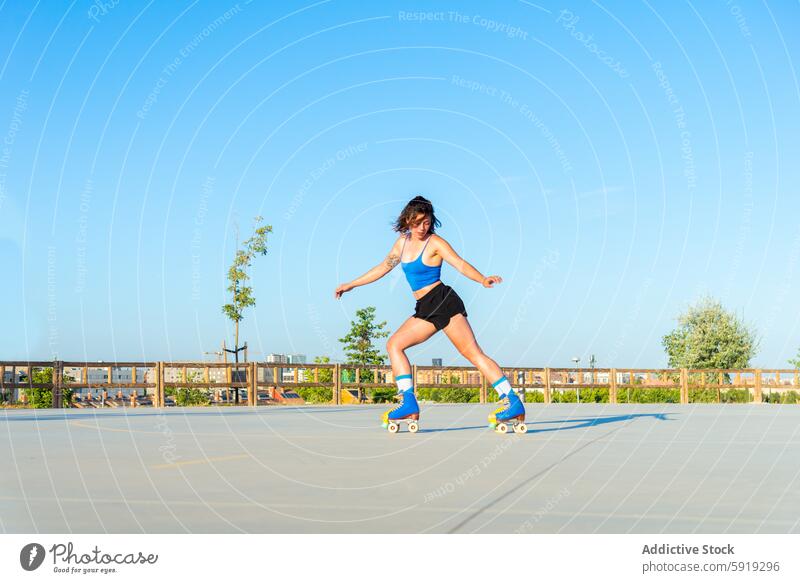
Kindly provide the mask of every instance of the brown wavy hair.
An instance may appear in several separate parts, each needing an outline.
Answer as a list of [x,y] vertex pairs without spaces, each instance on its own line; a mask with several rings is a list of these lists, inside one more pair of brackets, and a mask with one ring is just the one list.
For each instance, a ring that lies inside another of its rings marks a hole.
[[441,227],[441,222],[435,217],[433,206],[431,202],[422,196],[416,196],[408,202],[396,220],[393,224],[393,230],[402,233],[406,233],[410,230],[409,227],[410,222],[420,213],[425,214],[430,218],[431,224],[429,233],[433,234],[436,227]]

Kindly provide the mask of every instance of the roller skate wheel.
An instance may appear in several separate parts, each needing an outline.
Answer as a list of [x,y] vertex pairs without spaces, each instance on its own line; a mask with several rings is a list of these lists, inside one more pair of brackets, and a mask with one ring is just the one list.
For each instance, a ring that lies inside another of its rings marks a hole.
[[393,434],[398,432],[399,428],[399,424],[392,422],[391,421],[388,425],[388,431]]
[[415,433],[417,432],[419,428],[417,423],[415,422],[410,422],[408,425],[408,429],[410,433]]
[[496,427],[496,431],[501,434],[506,434],[508,430],[508,428],[507,424],[503,423],[499,423]]
[[514,429],[515,433],[522,434],[528,433],[527,432],[527,427],[524,423],[520,423],[516,425],[515,424]]
[[496,423],[493,423],[491,421],[488,425],[489,428],[494,429],[496,428]]
[[385,428],[389,427],[388,426],[388,423],[382,423],[382,427]]

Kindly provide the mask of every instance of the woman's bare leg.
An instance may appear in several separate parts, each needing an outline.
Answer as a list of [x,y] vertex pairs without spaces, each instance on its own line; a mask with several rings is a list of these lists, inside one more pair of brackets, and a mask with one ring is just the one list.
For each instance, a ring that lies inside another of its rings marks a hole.
[[436,331],[435,327],[431,322],[414,317],[409,317],[387,341],[386,347],[390,360],[394,377],[411,373],[411,366],[405,353],[405,349],[423,342],[432,336]]
[[477,343],[470,325],[466,317],[461,314],[457,314],[451,318],[449,323],[443,330],[454,345],[467,360],[477,367],[487,380],[492,384],[503,376],[502,371],[495,361],[484,353]]

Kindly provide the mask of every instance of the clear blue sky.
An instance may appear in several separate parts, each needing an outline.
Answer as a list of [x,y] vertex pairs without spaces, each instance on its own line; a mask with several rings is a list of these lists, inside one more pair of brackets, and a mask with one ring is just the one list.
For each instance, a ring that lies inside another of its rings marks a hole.
[[[372,305],[393,331],[413,312],[414,300],[399,268],[380,281],[333,300],[333,289],[380,262],[396,237],[388,225],[414,194],[430,197],[443,223],[439,233],[480,272],[505,278],[495,289],[485,289],[446,266],[442,278],[462,295],[481,347],[503,365],[562,366],[594,352],[599,366],[666,366],[661,340],[687,305],[710,293],[758,330],[762,343],[754,365],[783,367],[800,345],[798,151],[800,97],[798,3],[722,2],[560,2],[267,2],[34,2],[8,0],[0,4],[0,234],[2,359],[195,359],[233,337],[220,308],[226,300],[224,273],[233,255],[236,224],[244,237],[258,213],[273,227],[268,255],[257,260],[252,280],[258,305],[247,313],[241,332],[256,357],[275,351],[342,357],[339,342],[359,308]],[[466,365],[442,333],[409,352],[413,362],[429,365],[431,357]]]

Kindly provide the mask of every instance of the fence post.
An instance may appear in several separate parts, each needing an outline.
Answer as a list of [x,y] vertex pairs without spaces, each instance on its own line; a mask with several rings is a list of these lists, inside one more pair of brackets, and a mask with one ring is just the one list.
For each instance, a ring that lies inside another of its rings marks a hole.
[[484,375],[480,372],[481,378],[481,385],[480,390],[479,401],[481,404],[485,404],[487,400],[487,380]]
[[616,377],[617,373],[615,368],[611,368],[609,372],[609,400],[611,404],[617,404],[617,381]]
[[[153,406],[158,408],[158,398],[159,390],[158,390],[160,374],[159,369],[159,363],[158,361],[154,363],[153,370],[153,381],[154,385],[153,394]],[[131,405],[134,406],[134,401],[133,396],[137,393],[138,389],[134,387],[131,394]],[[146,372],[143,379],[145,382],[147,381]],[[145,395],[147,392],[147,388],[145,387]]]
[[250,384],[248,388],[248,395],[249,405],[253,407],[257,406],[257,371],[258,371],[256,362],[250,362]]
[[62,392],[63,370],[63,361],[54,361],[53,365],[52,380],[52,402],[51,404],[52,408],[62,408]]
[[688,377],[688,370],[685,368],[680,368],[680,381],[681,385],[680,392],[680,404],[688,404],[689,400]]
[[333,370],[333,393],[332,400],[334,405],[338,405],[341,404],[341,373],[340,364],[336,363]]
[[756,369],[755,374],[754,385],[755,383],[754,392],[754,403],[763,403],[762,388],[762,379],[761,375],[762,373],[761,369]]
[[412,378],[413,388],[416,396],[418,393],[417,381],[418,365],[414,364],[416,365],[412,365]]
[[155,373],[156,377],[156,396],[154,402],[155,406],[160,408],[165,406],[164,381],[164,362],[160,361],[156,363]]
[[550,370],[549,366],[544,369],[544,379],[545,383],[544,394],[544,403],[549,404],[552,402],[551,399]]

